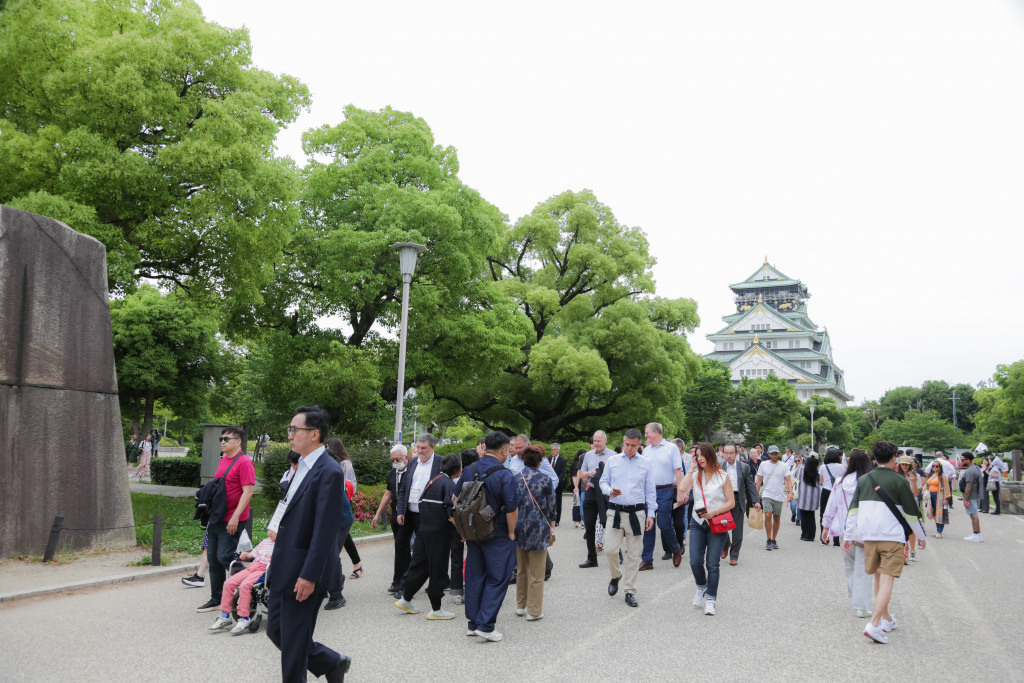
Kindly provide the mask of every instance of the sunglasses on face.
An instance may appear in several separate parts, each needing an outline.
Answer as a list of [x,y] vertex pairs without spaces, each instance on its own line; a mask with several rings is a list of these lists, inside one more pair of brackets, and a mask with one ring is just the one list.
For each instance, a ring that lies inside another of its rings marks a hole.
[[219,440],[221,441],[219,442],[227,442],[232,441],[237,439],[237,437],[222,436]]

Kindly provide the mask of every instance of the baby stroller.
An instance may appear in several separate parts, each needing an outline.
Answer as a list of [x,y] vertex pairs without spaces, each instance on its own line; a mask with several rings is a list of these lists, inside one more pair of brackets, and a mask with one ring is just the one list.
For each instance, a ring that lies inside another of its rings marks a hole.
[[[269,587],[267,579],[270,571],[270,565],[253,586],[251,596],[250,619],[248,629],[250,633],[256,633],[259,629],[264,616],[268,612],[269,598]],[[247,567],[250,562],[239,559],[239,553],[235,553],[235,559],[229,564],[229,575],[233,576]],[[232,619],[238,620],[238,615],[236,611],[237,601],[236,593],[231,613]]]

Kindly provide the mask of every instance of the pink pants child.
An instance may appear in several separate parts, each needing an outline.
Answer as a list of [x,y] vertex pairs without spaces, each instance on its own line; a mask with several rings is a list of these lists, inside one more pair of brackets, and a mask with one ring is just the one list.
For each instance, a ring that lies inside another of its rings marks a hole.
[[248,618],[250,613],[252,587],[266,570],[267,565],[254,560],[246,569],[226,579],[223,587],[221,609],[224,612],[230,613],[232,608],[233,596],[235,589],[239,590],[237,613],[239,617]]

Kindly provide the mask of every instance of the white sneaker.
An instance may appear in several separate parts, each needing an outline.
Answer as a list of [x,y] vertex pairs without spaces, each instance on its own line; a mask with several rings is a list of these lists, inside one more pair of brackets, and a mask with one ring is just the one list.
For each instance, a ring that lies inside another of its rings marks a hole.
[[224,617],[218,616],[215,622],[209,627],[208,631],[216,631],[228,626],[232,625],[234,622],[230,616],[226,618]]
[[398,601],[394,602],[394,605],[401,610],[406,612],[410,614],[419,614],[419,610],[417,610],[411,601],[408,601],[401,597]]
[[474,637],[479,635],[477,631],[472,629],[467,629],[466,636],[469,637]]
[[514,613],[518,616],[522,616],[526,615],[526,609],[520,608],[516,608]]
[[856,612],[856,616],[859,618],[867,618],[872,616],[871,610],[857,609]]
[[965,541],[979,543],[984,541],[982,534],[978,533],[977,534],[973,534],[964,538]]
[[910,551],[910,558],[909,556],[910,561],[915,562],[916,562],[916,551]]
[[526,621],[534,621],[542,619],[544,615],[542,612],[540,615],[527,615],[526,617]]
[[250,623],[249,619],[244,619],[240,618],[234,627],[230,630],[230,635],[236,636],[245,633],[248,629]]
[[455,617],[454,613],[449,612],[442,609],[440,610],[431,610],[428,614],[426,618],[429,620],[447,620],[452,619]]
[[894,630],[898,627],[898,618],[894,615],[889,615],[893,617],[891,621],[883,619],[881,619],[880,624],[881,629],[886,633],[888,633]]
[[699,588],[696,593],[693,602],[693,607],[700,607],[704,605],[705,600],[704,595],[705,597],[706,588]]
[[880,626],[875,626],[868,622],[865,627],[864,635],[881,644],[886,644],[890,641]]
[[454,602],[456,605],[460,605],[464,603],[464,599],[462,595],[458,595],[454,596]]
[[716,614],[715,603],[715,599],[706,599],[705,606],[704,615],[714,616]]
[[503,634],[495,630],[490,632],[485,632],[477,630],[476,635],[487,640],[491,642],[500,642],[503,638]]

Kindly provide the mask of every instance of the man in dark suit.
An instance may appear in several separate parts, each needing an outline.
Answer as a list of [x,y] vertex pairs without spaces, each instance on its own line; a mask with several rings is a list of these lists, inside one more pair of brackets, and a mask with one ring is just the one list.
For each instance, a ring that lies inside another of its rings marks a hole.
[[565,487],[565,475],[567,467],[567,462],[565,458],[560,455],[560,445],[557,443],[550,444],[551,454],[549,461],[557,476],[559,483],[555,490],[556,502],[555,526],[559,526],[562,513],[563,495]]
[[728,537],[730,532],[726,532],[727,540],[721,556],[722,561],[729,555],[730,565],[734,566],[738,564],[738,557],[742,542],[744,521],[744,515],[749,515],[749,507],[761,508],[760,499],[756,491],[753,472],[746,462],[741,461],[737,456],[737,447],[733,444],[726,444],[723,449],[723,453],[725,460],[723,467],[730,478],[734,493],[735,504],[731,511],[735,525],[731,539]]
[[318,677],[325,676],[328,683],[341,683],[352,661],[312,639],[318,612],[328,590],[339,590],[341,586],[341,570],[337,540],[342,511],[342,498],[345,494],[344,476],[338,463],[327,454],[323,444],[329,429],[327,413],[315,406],[298,408],[288,430],[289,444],[301,457],[285,497],[279,504],[268,527],[277,532],[277,539],[268,573],[269,597],[267,634],[281,652],[282,680],[286,683],[306,682],[306,670]]
[[[422,534],[415,533],[419,530],[419,504],[423,491],[429,482],[441,474],[440,469],[442,457],[434,454],[436,439],[431,433],[423,433],[418,437],[413,446],[416,457],[412,458],[401,481],[398,495],[396,520],[402,532],[401,538],[411,538],[415,535],[412,546],[410,565],[415,564],[419,553],[424,553]],[[409,573],[406,566],[406,573],[400,578],[399,593],[404,589],[405,576]]]

